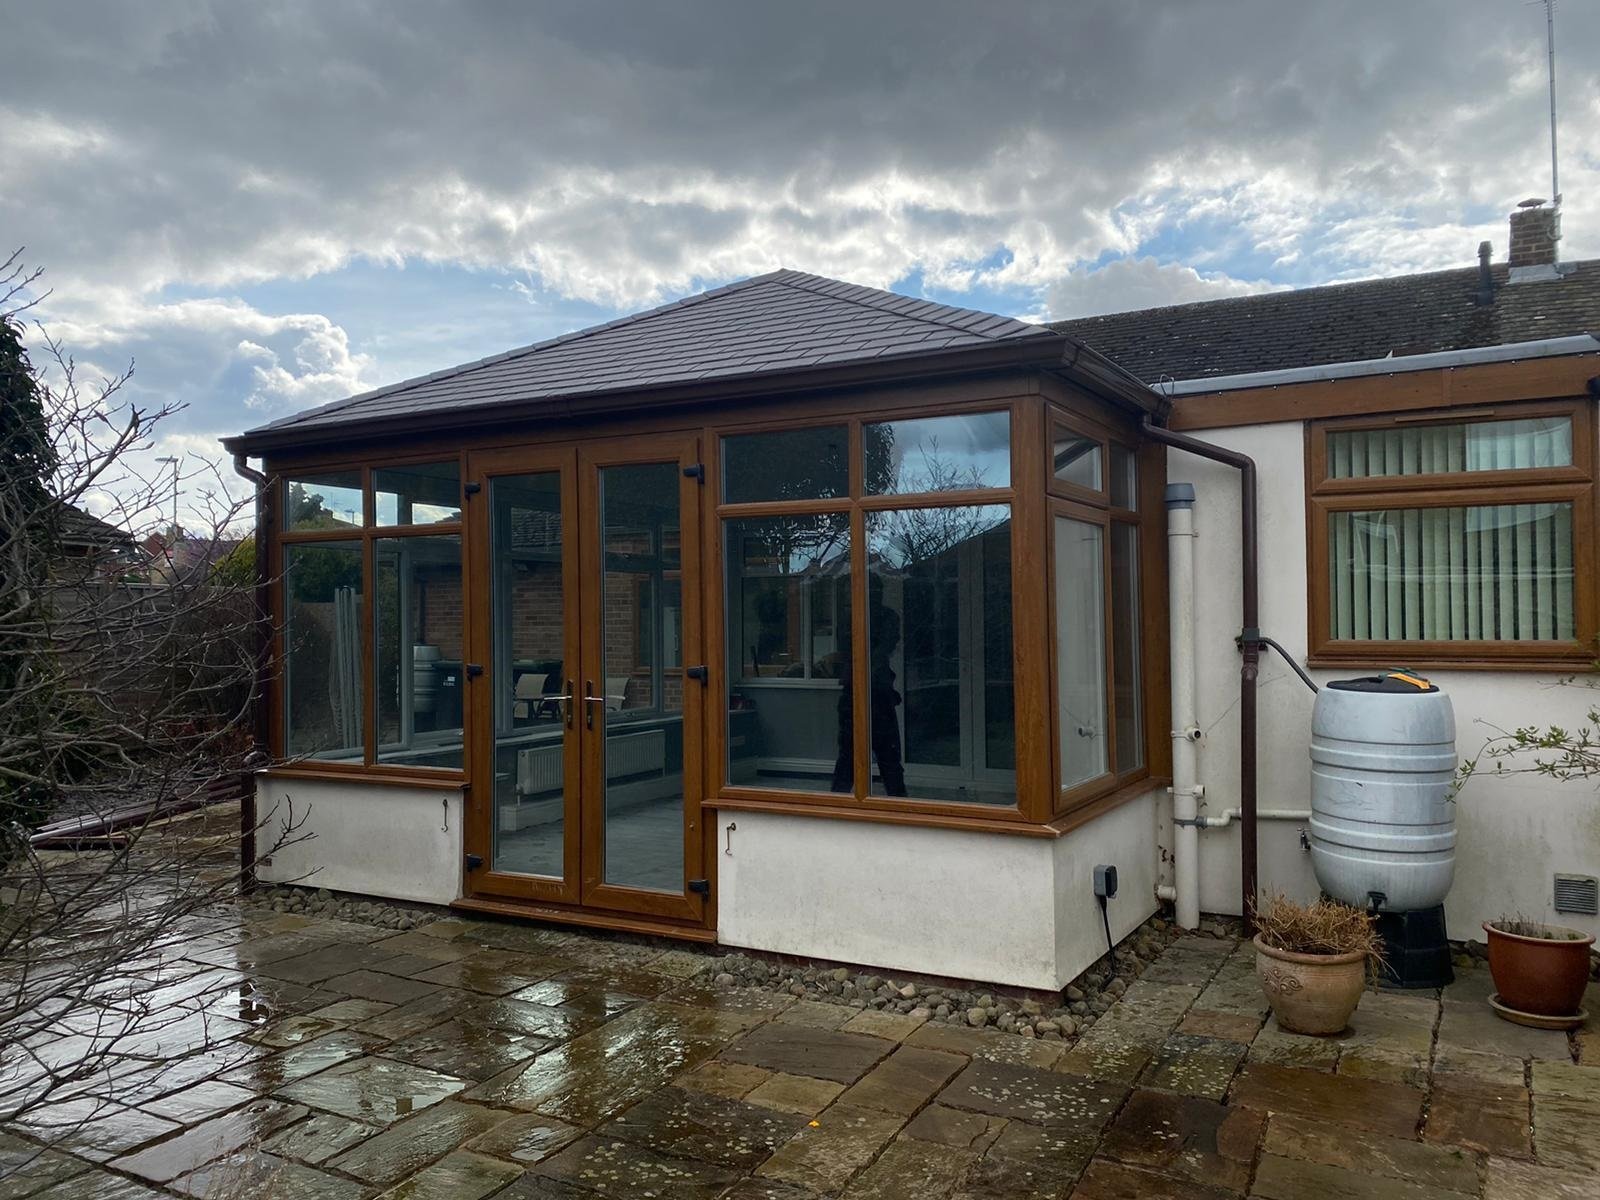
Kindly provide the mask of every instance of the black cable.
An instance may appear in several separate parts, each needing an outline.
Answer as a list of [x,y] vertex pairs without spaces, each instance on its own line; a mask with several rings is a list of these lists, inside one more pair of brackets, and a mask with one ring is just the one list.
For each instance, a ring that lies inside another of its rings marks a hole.
[[1114,947],[1109,926],[1107,897],[1100,894],[1097,898],[1101,908],[1108,949],[1108,958],[1114,956]]

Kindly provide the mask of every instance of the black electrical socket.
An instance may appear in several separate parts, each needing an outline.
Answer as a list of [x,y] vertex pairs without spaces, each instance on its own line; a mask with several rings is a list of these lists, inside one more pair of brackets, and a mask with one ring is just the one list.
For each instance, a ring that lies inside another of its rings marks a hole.
[[1095,896],[1106,899],[1114,898],[1117,892],[1117,868],[1113,865],[1096,865],[1094,869],[1093,879]]

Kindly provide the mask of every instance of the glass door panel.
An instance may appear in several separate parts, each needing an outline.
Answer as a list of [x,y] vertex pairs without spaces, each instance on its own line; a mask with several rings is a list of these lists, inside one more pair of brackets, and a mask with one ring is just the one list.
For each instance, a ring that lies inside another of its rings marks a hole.
[[698,872],[698,810],[687,798],[697,794],[699,682],[686,683],[685,668],[698,662],[697,587],[693,574],[698,485],[685,479],[683,467],[693,462],[693,451],[676,442],[671,458],[661,454],[661,442],[640,440],[597,454],[585,474],[584,534],[593,536],[586,546],[583,578],[589,622],[585,637],[584,726],[591,745],[586,753],[584,902],[657,915],[690,916],[700,913],[699,896],[688,892],[688,880]]

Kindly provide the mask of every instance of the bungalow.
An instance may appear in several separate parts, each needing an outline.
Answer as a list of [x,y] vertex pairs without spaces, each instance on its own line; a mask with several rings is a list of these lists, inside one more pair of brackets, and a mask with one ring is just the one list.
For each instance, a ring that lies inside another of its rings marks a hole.
[[[261,458],[259,538],[274,620],[267,739],[275,763],[258,780],[263,845],[291,814],[315,834],[257,863],[261,876],[360,892],[1028,987],[1059,988],[1179,890],[1173,867],[1166,481],[1194,481],[1206,567],[1198,585],[1199,759],[1208,810],[1218,814],[1250,791],[1252,771],[1218,744],[1238,709],[1241,518],[1232,469],[1173,447],[1236,460],[1179,430],[1261,451],[1262,639],[1244,639],[1247,662],[1271,639],[1304,656],[1323,584],[1304,585],[1308,553],[1339,579],[1342,561],[1311,537],[1371,538],[1367,523],[1320,535],[1305,513],[1381,513],[1365,484],[1418,506],[1474,511],[1459,469],[1439,483],[1348,466],[1369,425],[1350,425],[1332,491],[1304,490],[1309,462],[1328,462],[1325,420],[1426,409],[1444,441],[1492,454],[1539,437],[1548,458],[1567,426],[1567,462],[1542,468],[1511,500],[1536,512],[1548,586],[1566,588],[1529,660],[1519,631],[1480,621],[1455,644],[1429,626],[1429,660],[1475,668],[1579,665],[1595,628],[1591,401],[1582,398],[1600,343],[1493,357],[1474,386],[1374,387],[1344,384],[1344,401],[1271,406],[1258,388],[1225,381],[1167,387],[1168,361],[1138,357],[1139,332],[1102,356],[1115,331],[1051,328],[781,270],[604,325],[294,415],[226,441],[238,464]],[[1304,805],[1306,711],[1279,688],[1262,725],[1264,812]],[[1234,821],[1180,868],[1208,910],[1234,912],[1253,867]],[[1344,671],[1392,660],[1371,607],[1346,598],[1312,663]],[[1263,821],[1263,883],[1305,888],[1302,856],[1288,824]],[[1202,349],[1181,373],[1192,381],[1214,370]],[[1579,269],[1592,305],[1600,263]],[[1543,679],[1516,676],[1516,688],[1543,697]],[[1451,382],[1469,368],[1450,361],[1431,368]],[[1506,676],[1488,676],[1485,697],[1509,692]],[[1516,287],[1490,272],[1505,307]]]

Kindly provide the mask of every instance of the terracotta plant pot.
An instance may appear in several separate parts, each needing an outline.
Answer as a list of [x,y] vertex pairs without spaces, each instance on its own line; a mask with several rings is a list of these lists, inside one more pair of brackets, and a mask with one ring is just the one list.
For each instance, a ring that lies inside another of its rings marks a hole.
[[1281,1029],[1322,1037],[1343,1032],[1359,1002],[1366,979],[1366,953],[1359,951],[1337,955],[1314,955],[1284,951],[1265,945],[1258,934],[1253,943],[1257,952],[1256,969],[1264,991]]
[[1502,1005],[1524,1013],[1555,1017],[1573,1016],[1580,1010],[1589,975],[1590,949],[1595,937],[1567,927],[1547,926],[1543,928],[1573,936],[1564,940],[1525,936],[1503,931],[1493,923],[1485,922],[1490,970]]

